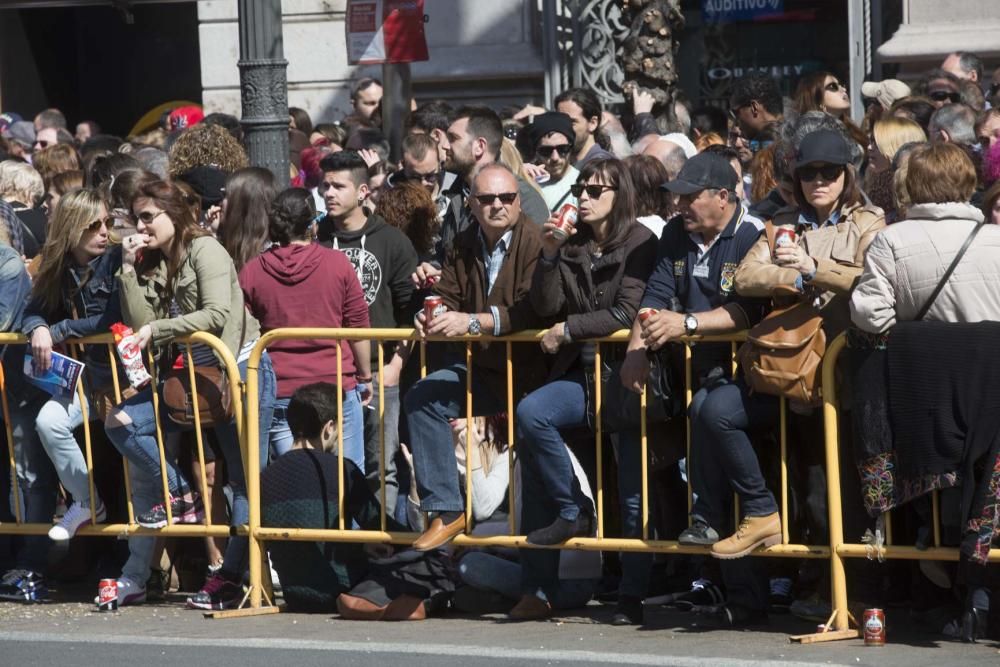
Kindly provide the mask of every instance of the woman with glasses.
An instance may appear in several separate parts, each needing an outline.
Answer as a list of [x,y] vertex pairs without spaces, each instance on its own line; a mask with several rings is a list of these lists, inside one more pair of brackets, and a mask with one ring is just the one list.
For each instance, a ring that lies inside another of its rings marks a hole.
[[[540,341],[543,351],[553,356],[548,383],[522,399],[517,408],[516,422],[520,437],[517,448],[523,464],[524,503],[521,524],[530,544],[555,545],[575,536],[592,536],[597,525],[592,503],[578,482],[560,430],[594,426],[593,407],[595,345],[576,341],[602,337],[631,326],[656,259],[656,239],[648,228],[637,222],[636,195],[628,168],[617,159],[596,159],[586,164],[571,192],[579,201],[579,219],[568,235],[560,233],[559,220],[551,217],[544,227],[542,255],[535,269],[531,295],[532,305],[540,317],[557,320]],[[558,580],[558,551],[522,550],[524,596],[510,614],[519,619],[544,617],[552,610],[545,587]],[[629,505],[640,486],[638,476],[620,475],[623,508]],[[641,535],[641,521],[634,520],[641,510],[636,504],[624,519],[628,538]],[[603,359],[609,360],[622,350],[607,345],[602,348]],[[645,594],[644,590],[623,590],[621,594],[639,599]],[[620,457],[633,446],[621,446]],[[618,470],[633,468],[623,463]]]
[[[113,224],[101,195],[94,189],[78,189],[61,197],[54,211],[51,228],[33,284],[31,299],[24,316],[22,332],[29,337],[32,357],[37,370],[45,371],[52,367],[52,349],[67,339],[107,333],[111,324],[120,320],[120,306],[115,275],[121,267],[122,247],[111,243],[109,230]],[[103,346],[85,346],[82,360],[86,365],[84,395],[56,396],[47,401],[37,415],[36,426],[42,445],[55,467],[62,484],[73,500],[61,521],[49,531],[49,538],[58,541],[68,541],[81,526],[107,518],[101,498],[93,498],[94,513],[92,517],[87,465],[73,431],[83,423],[83,413],[96,417],[100,391],[105,391],[113,384],[107,351]]]
[[821,111],[829,114],[844,123],[852,139],[864,149],[868,144],[867,138],[862,130],[854,124],[851,118],[851,100],[847,87],[832,73],[821,71],[803,76],[798,85],[795,95],[795,107],[800,115],[810,111]]
[[[260,324],[247,312],[233,260],[219,242],[198,225],[199,209],[197,197],[185,186],[159,180],[142,182],[131,205],[138,231],[124,248],[119,283],[124,323],[133,328],[139,348],[162,347],[176,339],[202,331],[218,337],[238,363],[241,378],[245,380],[249,355],[260,336]],[[161,485],[162,479],[153,391],[160,389],[148,386],[110,412],[105,424],[109,439],[128,460]],[[241,580],[248,563],[248,545],[245,537],[230,537],[221,569],[207,580],[202,590],[188,599],[188,607],[200,609],[223,609],[237,605],[242,596]],[[204,515],[202,500],[186,479],[174,457],[168,456],[164,464],[170,497],[137,514],[136,520],[142,527],[157,528],[168,524],[167,501],[173,523],[200,523]],[[232,497],[231,525],[246,524],[248,511],[244,465],[234,422],[214,426],[226,464]],[[259,420],[265,431],[271,422],[275,393],[275,376],[266,351],[260,362]],[[194,345],[191,356],[195,366],[219,366],[221,362],[208,346]],[[169,431],[184,427],[165,419],[161,425]],[[267,440],[262,438],[261,465],[266,462]],[[184,364],[189,363],[187,354],[181,356]]]
[[[780,210],[773,219],[774,228],[792,231],[794,242],[771,247],[764,234],[742,261],[735,274],[735,288],[741,296],[766,298],[779,294],[791,301],[809,301],[819,308],[827,338],[831,341],[850,324],[849,296],[862,270],[865,250],[885,224],[881,210],[866,204],[859,188],[848,138],[840,131],[822,129],[806,134],[792,154],[794,205]],[[702,480],[699,501],[716,508],[732,507],[732,493],[737,494],[742,515],[737,532],[712,544],[711,555],[724,560],[743,558],[760,546],[781,542],[782,530],[775,497],[767,487],[751,439],[751,433],[778,425],[780,401],[774,396],[751,392],[742,377],[712,388],[691,421],[692,447],[698,447],[705,457],[718,463]],[[790,482],[800,500],[810,535],[827,535],[826,489],[822,442],[822,416],[814,406],[790,402],[788,427],[795,446],[789,447]],[[739,587],[755,599],[729,605],[732,625],[744,625],[754,620],[754,609],[767,609],[767,581],[741,582]],[[744,570],[743,576],[763,577],[765,572]],[[844,517],[864,516],[859,504],[859,513],[846,512]],[[721,533],[726,526],[712,526]]]

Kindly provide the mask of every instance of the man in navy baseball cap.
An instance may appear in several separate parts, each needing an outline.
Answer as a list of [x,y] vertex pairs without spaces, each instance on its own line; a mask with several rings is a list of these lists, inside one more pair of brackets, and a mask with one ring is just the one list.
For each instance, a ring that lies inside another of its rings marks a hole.
[[738,178],[736,172],[725,158],[718,154],[706,153],[700,153],[687,161],[682,168],[675,179],[662,185],[662,188],[678,195],[690,195],[706,189],[725,189],[731,192],[735,191]]

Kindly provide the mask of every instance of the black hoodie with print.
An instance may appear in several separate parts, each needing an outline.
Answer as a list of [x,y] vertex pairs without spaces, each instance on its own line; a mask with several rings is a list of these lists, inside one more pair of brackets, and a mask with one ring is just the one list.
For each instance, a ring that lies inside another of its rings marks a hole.
[[[384,219],[371,213],[362,229],[354,231],[337,230],[330,216],[323,217],[318,226],[318,243],[344,252],[357,272],[369,309],[370,327],[377,328],[411,327],[416,306],[412,303],[414,288],[411,277],[417,266],[417,254],[412,244],[402,231],[386,223]],[[378,359],[378,346],[372,345],[373,370]],[[386,347],[387,353],[396,346],[392,343]]]

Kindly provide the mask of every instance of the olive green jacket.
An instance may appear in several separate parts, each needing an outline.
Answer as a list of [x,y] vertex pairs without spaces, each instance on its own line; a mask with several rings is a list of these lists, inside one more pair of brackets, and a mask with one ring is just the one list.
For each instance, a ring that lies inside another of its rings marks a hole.
[[[123,321],[135,330],[146,324],[151,324],[153,345],[160,346],[176,338],[202,331],[219,337],[229,350],[238,358],[244,315],[244,300],[233,261],[221,244],[211,236],[196,237],[191,243],[174,282],[173,295],[183,315],[176,317],[169,316],[170,303],[157,295],[166,285],[167,267],[164,259],[151,273],[141,276],[133,272],[119,274]],[[259,322],[248,312],[245,317],[246,328],[242,335],[244,344],[258,339],[260,335]]]

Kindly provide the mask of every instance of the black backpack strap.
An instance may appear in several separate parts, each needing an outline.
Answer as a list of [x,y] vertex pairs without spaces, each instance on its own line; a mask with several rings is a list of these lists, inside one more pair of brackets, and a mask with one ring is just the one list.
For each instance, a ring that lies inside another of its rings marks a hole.
[[954,271],[974,239],[983,226],[983,223],[978,223],[963,244],[949,266],[946,270],[941,279],[914,319],[917,321],[923,320],[933,303],[945,286]]

